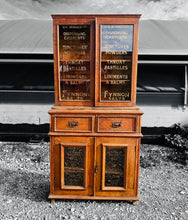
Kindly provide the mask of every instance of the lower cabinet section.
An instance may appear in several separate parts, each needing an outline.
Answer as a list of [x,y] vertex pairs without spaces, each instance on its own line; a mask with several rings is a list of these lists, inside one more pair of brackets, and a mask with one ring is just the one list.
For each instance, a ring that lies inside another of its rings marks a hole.
[[87,199],[108,199],[131,200],[138,200],[138,180],[139,160],[140,138],[116,137],[61,137],[55,137],[51,136],[51,179],[50,194],[49,198],[54,199],[60,198]]

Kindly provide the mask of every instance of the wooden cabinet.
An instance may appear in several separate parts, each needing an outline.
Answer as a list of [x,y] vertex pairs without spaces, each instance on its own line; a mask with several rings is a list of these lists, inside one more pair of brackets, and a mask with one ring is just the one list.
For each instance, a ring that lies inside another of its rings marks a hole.
[[138,23],[140,15],[53,15],[54,45],[54,67],[55,89],[55,106],[49,111],[50,117],[50,193],[49,198],[53,201],[56,199],[81,199],[130,200],[135,201],[139,199],[138,194],[138,185],[139,163],[141,131],[141,119],[142,111],[135,106],[136,100],[137,61],[138,43]]

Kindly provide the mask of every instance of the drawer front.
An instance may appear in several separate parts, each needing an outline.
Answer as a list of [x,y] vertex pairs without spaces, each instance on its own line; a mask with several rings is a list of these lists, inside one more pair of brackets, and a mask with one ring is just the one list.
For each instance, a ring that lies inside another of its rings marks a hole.
[[59,116],[55,116],[54,119],[54,130],[56,131],[73,132],[92,132],[92,121],[93,121],[92,117],[73,117]]
[[136,132],[136,121],[137,117],[132,116],[122,117],[104,117],[100,116],[99,118],[98,116],[98,132]]

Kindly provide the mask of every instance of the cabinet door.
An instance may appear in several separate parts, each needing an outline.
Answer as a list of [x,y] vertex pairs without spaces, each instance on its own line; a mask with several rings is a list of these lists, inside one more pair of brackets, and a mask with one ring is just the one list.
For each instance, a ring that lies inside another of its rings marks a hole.
[[96,106],[135,106],[136,96],[137,63],[138,41],[138,18],[98,18],[96,25],[96,39],[98,39],[96,42],[96,57],[97,65],[96,72],[97,70],[96,79],[98,87],[96,87]]
[[54,172],[54,188],[55,194],[74,195],[93,195],[93,162],[92,164],[93,158],[93,138],[89,138],[81,137],[83,138],[75,137],[74,138],[68,137],[60,137],[55,139],[53,152],[54,158],[53,156]]
[[94,29],[93,20],[87,19],[62,18],[62,19],[58,21],[54,20],[54,61],[55,83],[55,95],[56,105],[77,105],[92,106],[94,97],[94,33]]
[[95,168],[95,177],[96,181],[95,186],[95,196],[137,196],[137,179],[138,175],[137,170],[137,165],[136,167],[137,162],[138,148],[136,147],[137,143],[136,139],[130,138],[112,138],[97,138],[96,145],[96,163],[97,171]]

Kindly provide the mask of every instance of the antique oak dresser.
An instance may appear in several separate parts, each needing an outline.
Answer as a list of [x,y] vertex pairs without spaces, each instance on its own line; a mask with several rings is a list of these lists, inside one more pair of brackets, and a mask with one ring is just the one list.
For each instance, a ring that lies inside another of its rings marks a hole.
[[50,117],[50,192],[49,199],[53,202],[57,199],[79,199],[102,200],[130,200],[134,203],[139,200],[138,191],[139,161],[140,154],[141,128],[141,119],[142,111],[136,105],[137,62],[138,46],[138,26],[140,15],[52,15],[53,19],[54,72],[55,86],[55,106],[49,111]]

